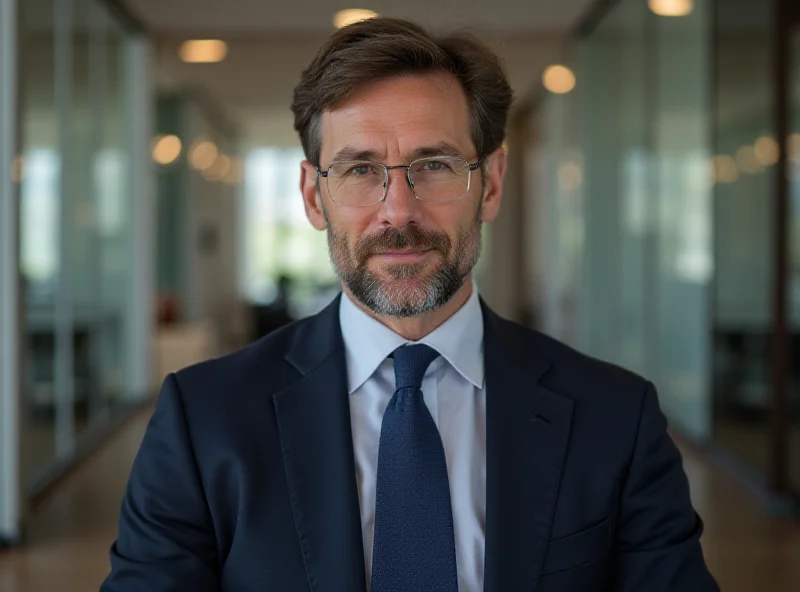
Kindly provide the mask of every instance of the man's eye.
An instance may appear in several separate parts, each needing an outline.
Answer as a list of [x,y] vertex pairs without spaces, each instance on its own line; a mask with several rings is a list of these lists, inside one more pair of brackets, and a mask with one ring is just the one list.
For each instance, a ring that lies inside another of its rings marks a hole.
[[424,164],[423,170],[434,172],[438,172],[446,170],[449,168],[447,164],[443,162],[439,161],[429,161]]
[[362,176],[366,175],[370,173],[372,168],[368,165],[358,165],[353,167],[349,170],[348,174],[354,176]]

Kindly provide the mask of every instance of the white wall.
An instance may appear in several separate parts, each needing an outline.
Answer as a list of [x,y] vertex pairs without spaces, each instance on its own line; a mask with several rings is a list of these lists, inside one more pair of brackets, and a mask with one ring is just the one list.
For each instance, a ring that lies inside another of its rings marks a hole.
[[[235,309],[238,301],[237,282],[237,217],[238,187],[219,182],[209,182],[197,171],[188,168],[185,200],[187,219],[185,237],[186,282],[184,292],[187,317],[190,321],[215,321],[224,317],[224,313]],[[203,111],[197,104],[188,103],[185,117],[185,137],[189,139],[200,138],[219,138],[218,132],[210,123]],[[204,238],[212,238],[212,244],[203,246]],[[225,146],[224,151],[230,153],[230,149]]]

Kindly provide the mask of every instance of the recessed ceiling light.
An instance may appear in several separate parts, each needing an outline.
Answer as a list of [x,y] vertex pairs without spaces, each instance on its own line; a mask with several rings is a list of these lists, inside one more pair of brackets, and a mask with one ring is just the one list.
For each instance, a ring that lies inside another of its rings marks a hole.
[[225,183],[233,185],[241,183],[243,175],[243,166],[240,157],[232,157],[230,160],[230,166],[228,171],[223,180]]
[[800,133],[792,133],[789,139],[789,147],[790,155],[793,159],[800,160]]
[[336,28],[342,28],[360,21],[366,20],[377,17],[378,15],[375,11],[364,9],[345,9],[336,13],[333,22]]
[[760,161],[754,147],[749,145],[744,145],[736,152],[736,159],[738,166],[742,172],[749,174],[757,174],[763,170],[763,165]]
[[208,40],[190,40],[183,43],[179,50],[179,55],[184,62],[191,63],[215,63],[224,60],[228,52],[228,47],[225,41],[210,39]]
[[558,173],[559,183],[561,188],[568,191],[573,191],[579,189],[583,183],[583,171],[579,164],[574,162],[565,162],[559,168]]
[[713,158],[712,163],[713,178],[716,182],[723,183],[734,183],[739,179],[740,175],[736,161],[731,155],[718,155]]
[[755,143],[754,147],[756,156],[759,162],[765,166],[774,166],[779,160],[780,156],[780,152],[778,144],[774,139],[768,136],[761,136]]
[[189,163],[192,168],[199,171],[204,171],[213,166],[219,154],[217,146],[209,140],[202,139],[195,142],[192,146],[189,152]]
[[231,168],[231,159],[226,155],[220,153],[212,165],[212,166],[205,170],[203,173],[204,178],[209,181],[221,181],[227,176]]
[[568,93],[574,89],[576,85],[576,80],[575,75],[572,70],[565,66],[561,65],[552,65],[545,70],[543,77],[543,84],[548,91],[558,94],[564,94]]
[[13,183],[20,183],[23,181],[24,171],[24,156],[18,155],[12,160],[11,176]]
[[163,135],[156,138],[153,144],[152,152],[153,160],[160,165],[168,165],[175,161],[180,155],[182,148],[182,142],[176,135]]
[[649,0],[649,6],[652,12],[660,16],[673,17],[680,17],[689,15],[694,9],[694,0]]

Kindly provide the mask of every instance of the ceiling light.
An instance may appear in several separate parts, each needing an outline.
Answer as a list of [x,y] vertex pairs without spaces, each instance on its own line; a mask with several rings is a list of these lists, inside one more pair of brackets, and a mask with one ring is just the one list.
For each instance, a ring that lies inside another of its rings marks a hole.
[[12,160],[11,175],[12,182],[17,183],[22,183],[24,176],[24,157],[18,155]]
[[765,166],[771,166],[776,164],[779,159],[779,148],[777,143],[773,138],[766,136],[762,136],[755,142],[755,152],[759,162]]
[[558,94],[564,94],[568,93],[574,89],[576,85],[576,80],[575,75],[572,70],[562,65],[553,65],[546,69],[543,76],[543,84],[548,91]]
[[789,147],[790,157],[795,160],[800,160],[800,133],[792,133],[789,139]]
[[189,153],[189,163],[191,167],[197,170],[204,171],[210,168],[216,161],[219,153],[215,144],[208,140],[200,140],[194,144]]
[[580,166],[574,162],[566,162],[560,165],[558,172],[559,183],[561,188],[566,191],[574,191],[581,187],[583,182],[583,172]]
[[758,157],[755,148],[752,146],[747,145],[742,147],[737,151],[736,158],[739,167],[744,173],[751,174],[755,174],[763,171],[763,166]]
[[335,15],[333,21],[336,28],[342,28],[358,22],[377,17],[377,13],[371,10],[365,9],[347,9],[339,11]]
[[686,16],[692,13],[694,8],[694,0],[649,0],[649,6],[652,12],[659,16],[672,17],[679,17]]
[[739,170],[733,157],[729,155],[719,155],[713,158],[713,166],[714,178],[717,182],[724,183],[733,183],[739,179]]
[[228,52],[228,46],[224,41],[218,40],[191,40],[183,43],[179,50],[180,57],[184,62],[191,63],[215,63],[224,60]]
[[231,167],[231,159],[227,156],[221,153],[216,159],[211,167],[205,170],[203,174],[205,179],[209,181],[220,181],[224,179],[229,172]]
[[153,143],[152,154],[153,159],[157,164],[164,165],[170,164],[178,158],[182,149],[182,144],[180,139],[174,135],[163,135],[157,137]]
[[236,157],[232,157],[230,161],[230,166],[228,172],[223,178],[223,182],[233,185],[241,183],[243,179],[243,166],[240,158]]

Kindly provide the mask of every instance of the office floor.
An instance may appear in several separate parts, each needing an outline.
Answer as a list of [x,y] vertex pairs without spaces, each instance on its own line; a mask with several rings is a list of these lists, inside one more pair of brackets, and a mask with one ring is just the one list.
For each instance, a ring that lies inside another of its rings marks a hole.
[[[24,550],[0,553],[0,592],[90,592],[97,589],[108,569],[108,548],[115,536],[117,515],[128,472],[146,426],[147,416],[142,415],[119,434],[97,455],[70,477],[67,483],[35,513],[30,525],[29,544]],[[707,524],[703,542],[709,566],[717,577],[724,592],[752,592],[756,591],[787,592],[800,590],[800,524],[762,515],[755,497],[690,453],[685,451],[686,469],[691,482],[695,504]]]

